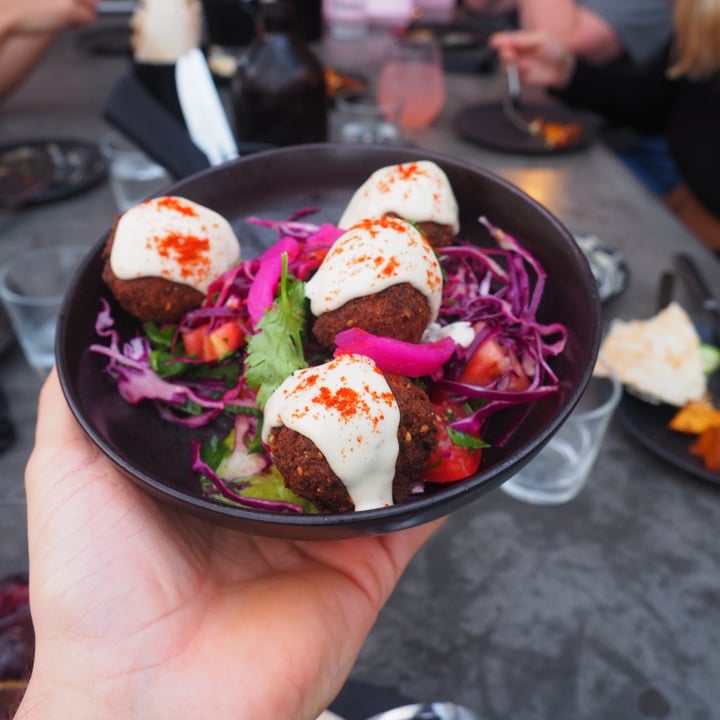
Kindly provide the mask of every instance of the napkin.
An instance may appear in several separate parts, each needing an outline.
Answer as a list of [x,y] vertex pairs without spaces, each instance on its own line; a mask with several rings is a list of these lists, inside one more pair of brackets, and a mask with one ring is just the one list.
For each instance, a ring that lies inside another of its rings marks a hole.
[[179,179],[210,167],[210,163],[206,155],[195,145],[187,131],[176,118],[151,95],[134,75],[128,74],[119,79],[111,91],[103,111],[104,118],[141,148],[147,155],[167,169],[170,174]]

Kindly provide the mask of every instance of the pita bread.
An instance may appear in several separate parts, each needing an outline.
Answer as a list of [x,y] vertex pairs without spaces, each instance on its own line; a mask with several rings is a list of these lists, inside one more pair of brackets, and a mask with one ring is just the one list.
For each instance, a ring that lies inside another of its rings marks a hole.
[[181,56],[200,45],[201,25],[201,7],[198,0],[142,0],[134,12],[131,20],[132,34],[132,46],[134,58],[137,62],[156,64],[174,63]]
[[[658,314],[648,320],[614,321],[600,349],[600,354],[625,386],[637,393],[680,408],[689,401],[701,398],[706,392],[706,377],[703,371],[700,352],[701,341],[691,320],[683,308],[674,301]],[[602,368],[599,364],[595,374],[603,375]]]

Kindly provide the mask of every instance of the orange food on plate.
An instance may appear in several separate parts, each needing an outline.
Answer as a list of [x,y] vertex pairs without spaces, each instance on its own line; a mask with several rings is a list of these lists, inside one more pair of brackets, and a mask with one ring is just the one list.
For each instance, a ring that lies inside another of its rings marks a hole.
[[691,445],[690,452],[694,455],[700,457],[703,461],[707,469],[720,473],[720,424],[709,427],[700,434],[695,442]]
[[716,426],[720,426],[720,409],[713,407],[710,403],[703,399],[697,399],[689,402],[676,413],[670,422],[669,426],[673,431],[698,435],[710,428]]
[[541,138],[548,147],[557,148],[566,146],[578,141],[582,133],[582,126],[577,123],[566,123],[546,120],[540,116],[531,122],[530,126],[531,132]]
[[690,448],[690,453],[702,459],[706,468],[715,472],[720,472],[720,410],[704,399],[689,401],[674,415],[669,424],[669,428],[677,432],[691,434],[697,436]]

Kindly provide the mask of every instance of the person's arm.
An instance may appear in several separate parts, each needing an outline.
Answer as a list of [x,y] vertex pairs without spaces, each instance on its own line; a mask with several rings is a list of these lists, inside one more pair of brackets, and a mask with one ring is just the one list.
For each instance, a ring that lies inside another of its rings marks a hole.
[[494,34],[490,41],[504,63],[517,63],[522,84],[544,88],[557,95],[569,104],[579,106],[602,115],[613,123],[631,126],[642,132],[658,132],[663,130],[669,116],[674,96],[674,84],[665,77],[670,51],[670,44],[651,61],[640,66],[616,65],[599,66],[583,61],[565,49],[562,44],[544,32],[519,31]]
[[7,97],[22,84],[44,56],[54,39],[55,35],[51,33],[11,36],[0,46],[0,102]]
[[581,107],[600,114],[611,123],[628,126],[645,133],[663,133],[673,105],[675,84],[666,77],[671,48],[670,44],[651,60],[639,66],[614,66],[600,67],[578,60],[567,86],[551,91],[569,104]]
[[87,24],[94,20],[96,11],[96,0],[1,0],[0,5],[0,101],[6,97],[20,85],[43,57],[57,34],[64,28]]
[[93,445],[71,415],[54,371],[41,392],[35,446],[26,471],[31,611],[37,641],[31,679],[15,720],[178,718],[272,718],[276,720],[314,720],[340,690],[377,615],[413,555],[439,525],[439,521],[386,535],[334,541],[294,541],[249,535],[179,511],[139,489]]
[[621,41],[613,26],[600,16],[580,6],[576,0],[518,0],[520,24],[523,29],[528,30],[542,31],[557,39],[568,50],[593,63],[605,63],[621,57],[624,51]]

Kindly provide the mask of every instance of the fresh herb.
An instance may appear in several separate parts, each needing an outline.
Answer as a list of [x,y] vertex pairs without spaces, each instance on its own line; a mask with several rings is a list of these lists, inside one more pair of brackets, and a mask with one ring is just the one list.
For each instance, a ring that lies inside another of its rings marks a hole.
[[459,447],[474,450],[490,447],[488,443],[481,439],[471,434],[456,430],[448,425],[447,430],[448,434],[453,444]]
[[287,271],[287,254],[283,254],[279,293],[272,307],[266,311],[257,326],[258,332],[248,339],[245,375],[248,386],[257,390],[257,405],[263,409],[268,398],[281,383],[296,370],[307,366],[303,350],[303,333],[306,317],[306,306],[304,283],[290,276]]

